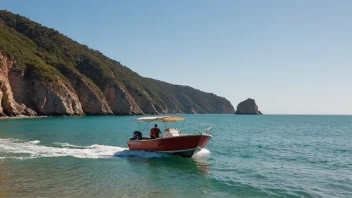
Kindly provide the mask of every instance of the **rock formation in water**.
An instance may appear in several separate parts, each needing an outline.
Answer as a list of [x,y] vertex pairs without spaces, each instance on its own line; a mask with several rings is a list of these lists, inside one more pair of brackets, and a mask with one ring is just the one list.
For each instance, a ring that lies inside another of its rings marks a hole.
[[206,93],[187,86],[174,85],[153,79],[142,77],[128,68],[98,52],[76,42],[54,30],[43,26],[24,17],[5,11],[0,11],[0,116],[39,115],[107,115],[154,114],[177,113],[235,113],[234,109],[230,102],[224,98],[210,93]]
[[256,115],[261,115],[262,113],[258,110],[258,106],[256,104],[254,99],[248,98],[247,100],[243,101],[238,104],[237,109],[235,113],[235,114],[239,114]]

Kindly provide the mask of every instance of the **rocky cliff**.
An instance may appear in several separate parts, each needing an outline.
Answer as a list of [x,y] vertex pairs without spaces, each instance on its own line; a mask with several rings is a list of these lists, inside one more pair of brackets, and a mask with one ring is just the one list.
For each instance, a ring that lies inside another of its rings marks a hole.
[[19,68],[18,70],[17,62],[10,59],[0,51],[0,56],[1,66],[0,70],[1,92],[1,106],[3,110],[2,116],[9,116],[26,115],[30,116],[39,114],[42,115],[82,115],[83,113],[81,104],[76,93],[66,85],[61,79],[56,77],[56,81],[52,82],[45,82],[35,78],[25,77],[24,73]]
[[210,93],[206,93],[187,86],[174,85],[153,79],[142,77],[128,68],[98,52],[76,42],[54,30],[43,26],[24,17],[5,11],[0,11],[0,104],[0,116],[37,115],[106,115],[153,114],[176,113],[234,113],[234,109],[230,102],[224,98]]
[[258,115],[262,114],[258,109],[258,107],[254,99],[248,98],[247,100],[243,101],[238,104],[237,109],[235,113],[236,114],[243,114],[254,115]]

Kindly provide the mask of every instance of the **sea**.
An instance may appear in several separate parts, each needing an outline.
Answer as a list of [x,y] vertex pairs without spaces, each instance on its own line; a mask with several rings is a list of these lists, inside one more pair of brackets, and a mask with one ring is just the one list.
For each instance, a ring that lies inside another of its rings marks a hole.
[[[196,197],[352,197],[352,116],[326,115],[264,115],[260,116],[244,115],[198,115],[176,115],[187,117],[183,128],[195,131],[202,130],[198,124],[206,123],[215,125],[211,131],[213,137],[205,148],[191,158],[184,158],[172,155],[140,151],[128,151],[127,141],[135,130],[144,130],[143,134],[147,136],[152,125],[139,126],[135,121],[139,116],[102,116],[5,119],[0,120],[0,197],[147,197]],[[183,123],[179,122],[176,127],[181,128]],[[163,123],[158,126],[163,129]]]

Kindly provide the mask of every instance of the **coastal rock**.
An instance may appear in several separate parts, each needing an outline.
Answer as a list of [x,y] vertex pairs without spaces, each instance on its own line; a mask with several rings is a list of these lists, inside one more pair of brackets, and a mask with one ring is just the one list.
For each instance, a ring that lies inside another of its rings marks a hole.
[[91,80],[74,69],[62,63],[60,63],[55,65],[55,66],[70,82],[75,92],[78,96],[80,102],[84,113],[90,115],[112,115],[113,113],[108,104],[102,92]]
[[162,114],[164,114],[168,113],[168,111],[164,109],[160,106],[156,104],[154,104],[154,109],[155,107],[156,111]]
[[145,114],[159,114],[159,113],[152,102],[151,102],[149,97],[142,93],[138,90],[130,88],[129,91],[129,92],[134,99],[137,104]]
[[197,114],[197,111],[193,108],[192,107],[192,112],[193,114]]
[[[234,108],[230,102],[229,102],[224,98],[222,98],[221,103],[218,104],[219,106],[220,111],[224,114],[231,114],[235,113],[235,112]],[[213,112],[216,113],[218,112]]]
[[53,83],[46,83],[42,81],[34,81],[33,92],[32,96],[32,100],[36,105],[38,112],[43,115],[84,115],[82,107],[77,95],[71,90],[67,88],[67,87],[62,81],[58,81]]
[[110,107],[114,114],[119,115],[142,114],[141,110],[135,107],[136,105],[134,105],[130,95],[124,90],[116,86],[111,86],[113,87],[108,87],[104,89],[104,94]]
[[25,114],[23,115],[31,116],[35,116],[38,114],[36,112],[29,108],[25,108],[24,110]]
[[8,74],[14,63],[15,62],[7,58],[7,56],[0,51],[0,61],[1,65],[0,74],[0,99],[1,103],[0,112],[0,116],[14,116],[25,115],[32,116],[37,114],[32,110],[28,108],[23,104],[19,104],[15,101],[8,77]]
[[93,115],[112,115],[113,113],[106,101],[104,96],[100,89],[98,87],[94,87],[94,85],[91,85],[82,78],[77,75],[73,74],[71,74],[70,80],[77,94],[83,110],[86,114]]
[[258,110],[258,106],[256,104],[254,99],[248,98],[247,100],[243,101],[238,104],[237,109],[235,113],[236,114],[241,114],[256,115],[263,114],[259,111]]
[[76,93],[65,83],[59,78],[54,82],[45,82],[35,79],[29,74],[25,75],[18,65],[14,65],[9,72],[9,86],[13,88],[12,92],[16,101],[23,104],[23,115],[32,115],[36,114],[45,115],[84,115],[81,104]]

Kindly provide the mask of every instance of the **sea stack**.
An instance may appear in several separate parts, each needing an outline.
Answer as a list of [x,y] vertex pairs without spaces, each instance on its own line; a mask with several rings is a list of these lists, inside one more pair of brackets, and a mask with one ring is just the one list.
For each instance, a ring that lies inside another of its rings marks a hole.
[[235,113],[236,114],[254,115],[262,115],[262,113],[258,110],[258,106],[256,104],[254,99],[248,98],[247,100],[243,101],[238,104],[237,109]]

